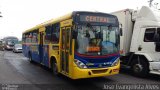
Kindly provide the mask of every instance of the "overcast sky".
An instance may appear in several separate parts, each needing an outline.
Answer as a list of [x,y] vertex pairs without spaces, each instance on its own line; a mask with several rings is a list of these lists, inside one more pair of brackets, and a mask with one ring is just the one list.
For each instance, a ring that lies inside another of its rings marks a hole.
[[[1,18],[0,16],[0,38],[4,37],[5,36],[16,36],[19,38],[21,38],[22,34],[23,31],[43,22],[66,14],[73,11],[80,11],[78,10],[87,11],[96,11],[108,13],[123,9],[129,8],[134,9],[140,9],[142,5],[148,6],[148,1],[150,0],[0,0],[0,10],[1,14],[3,17]],[[160,0],[154,0],[153,4],[155,2],[160,4]]]

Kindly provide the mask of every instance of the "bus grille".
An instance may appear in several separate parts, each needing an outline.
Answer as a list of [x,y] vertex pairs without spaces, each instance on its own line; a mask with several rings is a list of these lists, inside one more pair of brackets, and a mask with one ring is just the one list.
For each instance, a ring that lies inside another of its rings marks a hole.
[[104,69],[102,70],[92,70],[93,74],[106,73],[108,69]]

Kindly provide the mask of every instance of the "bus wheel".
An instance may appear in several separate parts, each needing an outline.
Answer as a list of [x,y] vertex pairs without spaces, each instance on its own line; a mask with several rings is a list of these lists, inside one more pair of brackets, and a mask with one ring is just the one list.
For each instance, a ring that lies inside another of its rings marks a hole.
[[29,53],[29,60],[31,64],[33,62],[31,53]]
[[131,65],[131,67],[132,71],[135,76],[144,77],[146,77],[148,75],[149,71],[149,67],[147,61],[142,59],[139,59],[139,61],[136,59],[134,59]]
[[55,75],[59,75],[57,63],[55,62],[53,62],[52,68],[54,76]]

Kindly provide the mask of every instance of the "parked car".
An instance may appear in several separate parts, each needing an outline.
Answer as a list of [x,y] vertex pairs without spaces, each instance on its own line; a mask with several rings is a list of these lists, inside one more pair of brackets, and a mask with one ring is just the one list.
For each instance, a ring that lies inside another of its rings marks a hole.
[[22,44],[15,44],[13,48],[13,52],[16,52],[14,53],[18,52],[22,52]]

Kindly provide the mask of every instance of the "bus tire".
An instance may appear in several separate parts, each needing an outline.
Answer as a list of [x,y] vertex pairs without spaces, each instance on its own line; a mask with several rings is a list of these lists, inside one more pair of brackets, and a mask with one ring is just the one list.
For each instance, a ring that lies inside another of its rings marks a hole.
[[57,76],[59,75],[57,63],[54,61],[52,64],[52,66],[53,74]]
[[29,54],[29,60],[31,64],[33,62],[31,53],[29,52],[28,56]]
[[147,62],[147,61],[142,58],[139,59],[139,64],[137,59],[133,59],[133,60],[131,64],[131,69],[134,75],[140,77],[146,77],[148,75],[149,71],[149,66]]

